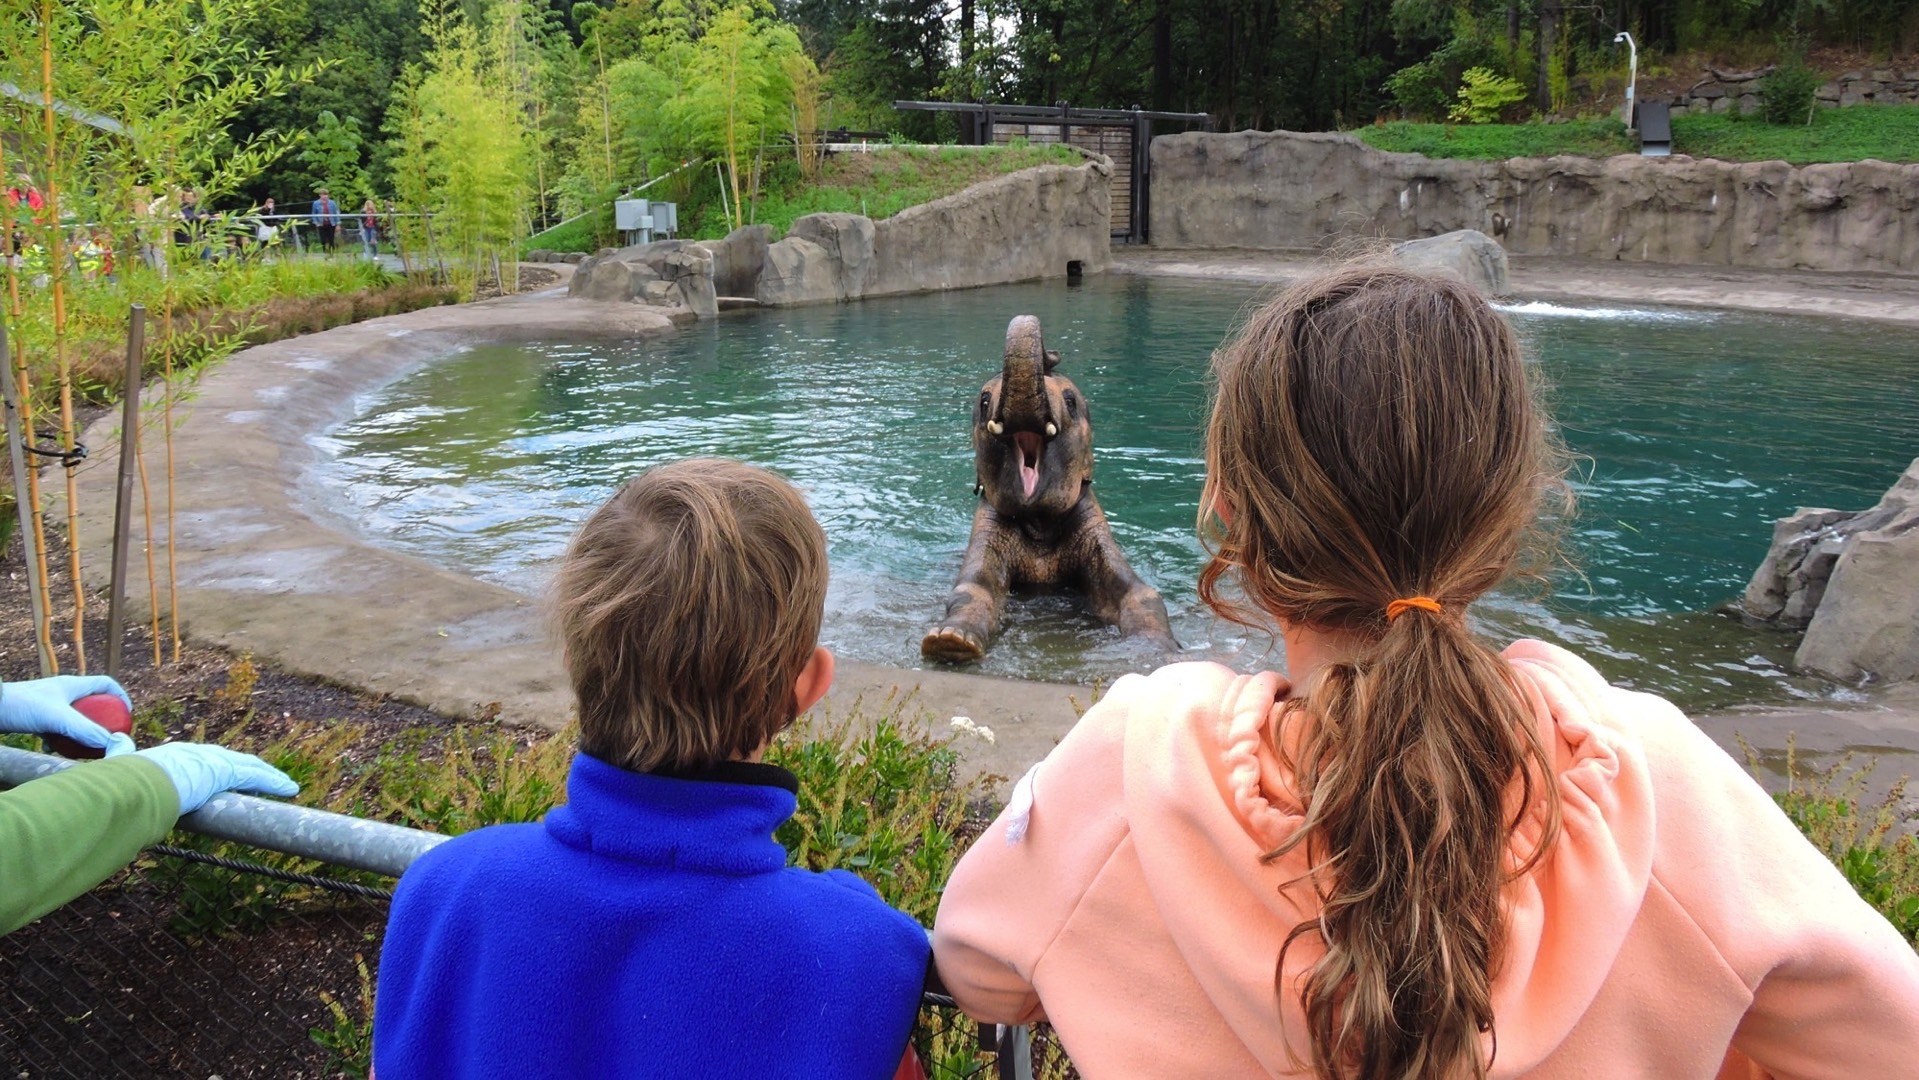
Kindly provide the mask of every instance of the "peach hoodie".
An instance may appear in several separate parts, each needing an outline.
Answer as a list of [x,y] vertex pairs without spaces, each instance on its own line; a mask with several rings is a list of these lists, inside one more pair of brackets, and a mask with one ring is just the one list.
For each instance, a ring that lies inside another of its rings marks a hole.
[[[1551,858],[1508,888],[1510,940],[1494,988],[1497,1077],[1700,1078],[1746,1076],[1878,1078],[1919,1076],[1919,956],[1799,833],[1755,781],[1667,701],[1609,687],[1586,662],[1554,646],[1523,640],[1506,651],[1557,759],[1562,830]],[[1016,788],[1012,802],[955,869],[937,916],[933,947],[940,976],[966,1013],[997,1023],[1049,1020],[1086,1078],[1310,1076],[1296,988],[1281,1001],[1273,978],[1282,938],[1309,913],[1283,884],[1301,871],[1300,856],[1259,863],[1299,822],[1299,805],[1271,746],[1269,723],[1288,685],[1279,674],[1238,675],[1216,664],[1186,663],[1122,680]],[[1288,985],[1321,953],[1310,935],[1288,953]],[[1515,838],[1515,858],[1529,850],[1542,818],[1537,812]]]

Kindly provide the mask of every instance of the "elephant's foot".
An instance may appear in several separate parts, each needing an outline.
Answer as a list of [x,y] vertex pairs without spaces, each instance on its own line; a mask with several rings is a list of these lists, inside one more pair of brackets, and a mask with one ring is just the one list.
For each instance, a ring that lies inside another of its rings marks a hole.
[[947,663],[967,663],[977,661],[983,657],[985,650],[985,643],[982,636],[954,626],[940,626],[928,632],[921,641],[922,658]]

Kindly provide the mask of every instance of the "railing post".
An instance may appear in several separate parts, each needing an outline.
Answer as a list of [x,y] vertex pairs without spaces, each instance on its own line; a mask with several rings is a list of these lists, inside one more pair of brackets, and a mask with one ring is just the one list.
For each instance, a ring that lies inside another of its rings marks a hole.
[[127,566],[132,531],[133,491],[139,457],[140,411],[145,348],[144,341],[146,310],[140,303],[130,307],[126,363],[123,387],[123,417],[112,546],[105,669],[108,677],[119,678],[123,653]]
[[1022,1026],[995,1025],[996,1063],[996,1075],[999,1080],[1033,1080],[1031,1028]]

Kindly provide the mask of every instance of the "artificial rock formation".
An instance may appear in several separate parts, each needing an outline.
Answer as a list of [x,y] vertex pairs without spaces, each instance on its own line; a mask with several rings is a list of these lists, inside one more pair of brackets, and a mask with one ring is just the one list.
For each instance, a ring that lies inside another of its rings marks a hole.
[[1429,273],[1444,273],[1460,278],[1490,296],[1504,296],[1510,291],[1508,261],[1504,249],[1493,239],[1476,230],[1466,229],[1428,238],[1398,243],[1393,249],[1394,260],[1407,268]]
[[1776,523],[1771,549],[1748,586],[1741,605],[1748,618],[1805,632],[1794,661],[1799,668],[1846,680],[1873,677],[1892,680],[1919,678],[1919,460],[1915,460],[1876,506],[1861,512],[1805,508]]
[[597,300],[646,302],[696,317],[712,316],[720,298],[742,298],[775,307],[988,285],[1101,271],[1109,265],[1110,162],[1101,156],[1078,166],[1041,166],[998,177],[878,222],[860,215],[841,213],[812,214],[796,220],[785,238],[772,244],[767,226],[747,226],[718,241],[668,241],[603,252],[581,263],[569,286],[570,295]]
[[1685,157],[1517,158],[1504,161],[1453,160],[1378,151],[1343,133],[1238,132],[1169,134],[1152,140],[1151,236],[1155,246],[1182,248],[1322,249],[1357,238],[1411,239],[1474,228],[1497,238],[1509,253],[1665,263],[1887,272],[1919,272],[1919,166],[1872,161],[1795,167],[1782,162],[1735,163]]

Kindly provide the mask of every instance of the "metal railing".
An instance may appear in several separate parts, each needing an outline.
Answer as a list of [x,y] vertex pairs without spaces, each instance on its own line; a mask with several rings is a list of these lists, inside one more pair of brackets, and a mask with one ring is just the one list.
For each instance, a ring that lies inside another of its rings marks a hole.
[[[149,848],[133,865],[66,906],[0,939],[0,1058],[10,1076],[256,1078],[337,1076],[362,1065],[369,1051],[373,980],[394,879],[415,859],[446,836],[243,795],[225,794],[183,819],[168,843]],[[975,1024],[934,988],[923,999],[913,1042],[931,1080],[993,1077],[1004,1080],[1067,1076],[1069,1068],[1056,1045],[1025,1028]],[[76,763],[0,745],[0,788],[18,786]]]

